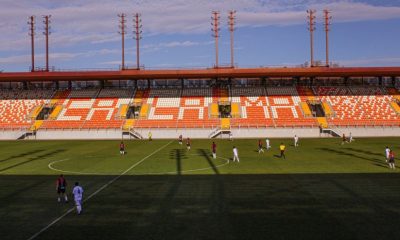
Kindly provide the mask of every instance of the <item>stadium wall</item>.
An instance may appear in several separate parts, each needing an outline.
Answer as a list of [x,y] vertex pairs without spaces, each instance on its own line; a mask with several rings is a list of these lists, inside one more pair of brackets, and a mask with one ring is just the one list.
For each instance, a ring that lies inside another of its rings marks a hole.
[[17,139],[23,135],[24,133],[25,135],[25,130],[1,130],[0,133],[0,140],[13,140]]
[[[66,139],[74,140],[72,139],[121,139],[122,136],[125,139],[134,139],[134,136],[125,135],[123,136],[120,129],[111,129],[71,130],[48,130],[42,129],[36,133],[36,136],[29,136],[25,139],[47,140]],[[320,134],[319,129],[317,128],[242,128],[240,129],[232,129],[233,138],[292,138],[295,134],[302,138],[333,137],[328,134]],[[150,130],[154,139],[177,139],[181,133],[184,137],[208,139],[212,130],[210,129],[140,129],[135,130],[142,135],[144,139],[147,139]],[[333,129],[342,136],[343,132],[347,137],[351,131],[353,137],[395,137],[400,136],[400,128],[396,127],[346,127],[344,128],[337,128]],[[25,132],[18,130],[3,130],[0,135],[0,140],[15,140],[22,136]],[[229,134],[222,134],[217,136],[217,138],[228,138]]]

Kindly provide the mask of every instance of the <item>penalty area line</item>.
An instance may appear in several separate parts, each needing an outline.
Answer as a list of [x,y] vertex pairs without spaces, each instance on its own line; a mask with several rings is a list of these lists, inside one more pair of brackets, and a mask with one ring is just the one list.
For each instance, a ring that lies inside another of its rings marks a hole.
[[[83,202],[86,202],[106,188],[112,184],[127,173],[155,154],[163,149],[173,142],[174,141],[169,142],[153,152],[149,155],[143,158],[139,161],[132,165],[127,169],[120,174],[109,181],[97,190],[88,196]],[[70,213],[75,210],[75,207],[73,207],[59,217],[54,220],[46,226],[36,233],[29,238],[28,239],[28,240],[32,240],[36,238],[52,226],[58,222]]]

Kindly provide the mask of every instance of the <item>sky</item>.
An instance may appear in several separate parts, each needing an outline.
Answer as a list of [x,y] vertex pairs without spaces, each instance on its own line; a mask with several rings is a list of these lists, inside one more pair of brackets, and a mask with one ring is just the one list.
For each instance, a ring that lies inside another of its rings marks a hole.
[[36,66],[45,66],[45,39],[43,31],[42,15],[51,15],[50,56],[50,65],[58,69],[72,70],[87,69],[118,69],[121,64],[121,37],[118,33],[118,14],[125,13],[127,17],[125,43],[125,58],[126,64],[133,67],[136,63],[136,44],[133,38],[133,13],[140,13],[142,20],[142,35],[140,51],[141,64],[147,69],[200,68],[212,67],[215,62],[215,46],[211,31],[211,11],[220,11],[219,63],[223,65],[230,64],[230,35],[228,28],[228,10],[236,10],[236,25],[234,35],[234,49],[235,65],[242,67],[277,66],[297,66],[310,60],[310,37],[307,28],[307,9],[316,9],[315,59],[325,61],[325,35],[323,23],[323,9],[331,10],[330,43],[330,61],[343,66],[400,66],[400,0],[230,0],[16,0],[0,0],[0,71],[29,71],[31,62],[28,17],[32,15],[36,16],[35,56]]

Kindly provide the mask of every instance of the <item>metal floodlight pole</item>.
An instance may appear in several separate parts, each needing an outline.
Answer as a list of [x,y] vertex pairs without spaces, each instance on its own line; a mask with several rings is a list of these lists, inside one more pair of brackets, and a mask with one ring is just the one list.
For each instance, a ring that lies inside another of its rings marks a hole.
[[308,16],[308,25],[309,23],[308,29],[310,32],[310,46],[311,58],[311,62],[310,64],[312,68],[314,65],[314,32],[316,28],[315,27],[315,21],[316,15],[315,17],[316,10],[315,10],[309,9],[311,10],[307,10]]
[[45,35],[46,39],[46,66],[45,71],[49,72],[49,36],[51,32],[50,33],[50,28],[49,24],[52,22],[50,20],[51,16],[51,15],[46,15],[42,17],[44,18],[43,22],[45,25],[43,34]]
[[28,24],[30,28],[28,29],[30,30],[29,34],[31,37],[31,71],[34,72],[35,70],[35,64],[34,49],[34,45],[35,27],[35,16],[31,15],[29,18]]
[[217,68],[219,67],[218,60],[218,47],[219,29],[220,31],[219,25],[220,15],[219,11],[214,11],[213,10],[211,19],[212,31],[212,35],[215,39],[215,45],[216,55],[216,59],[215,68]]
[[138,13],[137,12],[134,16],[133,23],[134,21],[134,29],[133,34],[134,32],[134,38],[136,41],[136,56],[137,68],[139,71],[140,67],[140,50],[139,45],[140,41],[142,38],[142,32],[141,15]]
[[234,41],[235,19],[236,19],[235,15],[236,11],[235,10],[231,10],[230,12],[229,10],[228,22],[230,34],[230,39],[231,57],[231,67],[234,68]]
[[324,11],[324,18],[325,22],[324,22],[326,38],[326,67],[328,67],[330,66],[329,59],[329,31],[330,31],[329,27],[331,23],[330,20],[333,18],[330,15],[330,11],[326,9]]
[[122,65],[121,69],[124,70],[125,68],[125,46],[124,39],[125,41],[125,36],[126,30],[125,32],[126,24],[126,18],[125,20],[126,15],[123,13],[119,14],[118,13],[119,21],[119,27],[120,31],[117,33],[121,34],[122,40],[122,61],[121,65]]

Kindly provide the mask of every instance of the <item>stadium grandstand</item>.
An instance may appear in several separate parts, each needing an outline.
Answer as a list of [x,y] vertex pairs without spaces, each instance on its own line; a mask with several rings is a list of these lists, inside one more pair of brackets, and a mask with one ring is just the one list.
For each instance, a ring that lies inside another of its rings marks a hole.
[[[64,138],[141,138],[151,131],[155,138],[168,138],[182,134],[198,138],[226,137],[231,133],[238,138],[251,136],[256,137],[260,134],[259,129],[264,129],[272,136],[292,136],[294,131],[299,133],[304,137],[317,137],[322,133],[339,137],[342,132],[352,132],[357,136],[375,135],[377,131],[386,136],[397,134],[400,124],[399,90],[400,68],[334,68],[317,67],[313,68],[200,69],[182,70],[132,70],[101,72],[59,72],[1,73],[0,78],[0,104],[2,139],[33,138],[39,139]],[[372,129],[365,133],[364,128]]]

